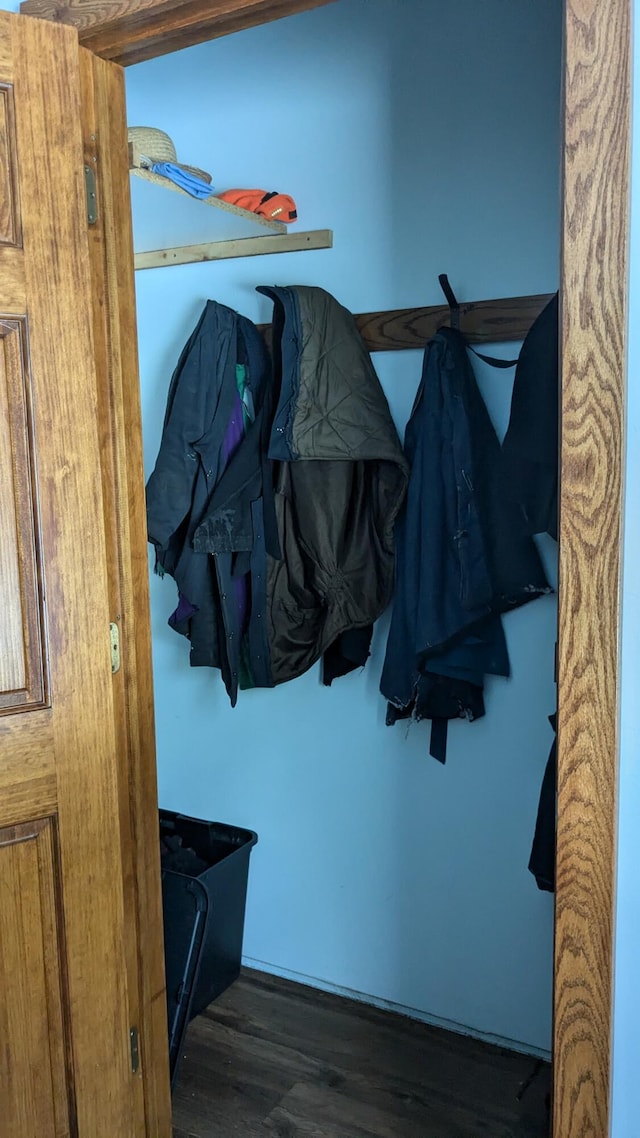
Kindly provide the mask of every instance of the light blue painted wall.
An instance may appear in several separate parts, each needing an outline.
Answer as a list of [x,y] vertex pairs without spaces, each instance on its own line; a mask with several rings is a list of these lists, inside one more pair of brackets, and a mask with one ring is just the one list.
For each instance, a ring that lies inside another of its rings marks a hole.
[[[514,678],[487,685],[487,718],[474,724],[453,724],[446,768],[429,759],[427,726],[386,728],[378,687],[387,623],[381,620],[367,670],[322,690],[316,670],[276,691],[243,693],[233,713],[217,675],[188,667],[188,646],[165,625],[175,599],[173,582],[151,579],[160,800],[163,806],[253,828],[261,835],[252,859],[245,942],[246,956],[268,969],[289,971],[541,1049],[550,1046],[552,900],[538,892],[527,868],[539,787],[552,734],[545,718],[554,708],[555,599],[542,600],[506,618]],[[259,320],[269,319],[269,305],[253,291],[262,282],[319,284],[355,311],[440,302],[437,274],[445,270],[463,298],[552,291],[558,280],[560,0],[461,0],[447,5],[430,0],[341,0],[336,4],[128,69],[129,123],[161,126],[173,136],[181,159],[210,169],[217,186],[252,184],[292,192],[298,203],[302,228],[333,227],[335,250],[140,272],[137,289],[146,464],[150,470],[158,448],[168,382],[178,354],[208,296]],[[229,236],[231,230],[214,211],[134,180],[134,222],[137,249]],[[374,357],[398,426],[404,428],[419,377],[418,353]],[[509,378],[493,372],[480,381],[501,432],[508,418]]]
[[627,438],[622,606],[621,696],[618,857],[613,1054],[612,1138],[637,1138],[640,1113],[640,1081],[638,1077],[640,1006],[640,985],[638,981],[638,946],[640,942],[640,852],[638,820],[640,816],[640,724],[638,713],[638,696],[640,684],[640,520],[638,509],[640,494],[640,261],[640,44],[637,31],[639,6],[636,2],[634,9],[632,176],[631,192],[630,276],[627,383]]

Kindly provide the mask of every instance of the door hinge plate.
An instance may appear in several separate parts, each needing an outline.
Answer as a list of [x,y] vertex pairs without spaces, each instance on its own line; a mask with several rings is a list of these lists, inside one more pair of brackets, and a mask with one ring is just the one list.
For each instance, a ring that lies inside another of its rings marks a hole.
[[133,1027],[130,1030],[131,1065],[133,1074],[137,1073],[140,1065],[139,1050],[139,1036],[137,1028]]
[[112,673],[118,673],[121,663],[120,648],[119,625],[115,622],[110,622],[110,641],[111,661]]
[[95,172],[92,166],[85,162],[84,168],[87,208],[87,220],[89,225],[95,224],[98,220],[97,197],[97,193]]

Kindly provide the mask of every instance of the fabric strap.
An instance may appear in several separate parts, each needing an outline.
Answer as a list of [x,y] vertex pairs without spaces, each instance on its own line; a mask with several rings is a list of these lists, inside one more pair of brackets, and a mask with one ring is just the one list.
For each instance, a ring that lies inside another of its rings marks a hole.
[[444,764],[446,760],[447,737],[448,731],[448,720],[444,718],[432,718],[429,754],[440,763]]
[[467,344],[467,347],[479,358],[491,366],[504,369],[510,368],[514,366],[518,363],[518,359],[512,360],[506,360],[489,356],[479,352],[474,348]]

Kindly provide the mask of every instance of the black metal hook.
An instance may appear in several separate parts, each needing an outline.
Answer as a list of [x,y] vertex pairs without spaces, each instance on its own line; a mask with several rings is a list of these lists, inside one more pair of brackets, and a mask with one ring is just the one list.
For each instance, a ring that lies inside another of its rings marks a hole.
[[449,281],[447,274],[440,274],[438,278],[439,282],[448,304],[450,312],[450,325],[453,329],[460,330],[460,307]]

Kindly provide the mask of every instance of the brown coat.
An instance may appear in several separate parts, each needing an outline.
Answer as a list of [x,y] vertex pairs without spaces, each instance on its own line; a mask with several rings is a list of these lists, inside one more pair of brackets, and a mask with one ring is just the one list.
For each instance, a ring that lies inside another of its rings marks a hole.
[[[280,683],[303,673],[332,646],[348,658],[334,674],[341,674],[365,662],[371,626],[390,602],[394,579],[394,524],[406,491],[408,468],[384,393],[352,315],[323,289],[300,287],[260,289],[275,299],[274,340],[277,361],[275,382],[281,386],[268,454],[276,461],[276,506],[282,559],[267,558],[268,635],[273,682]],[[363,658],[351,658],[343,635],[369,629]]]

